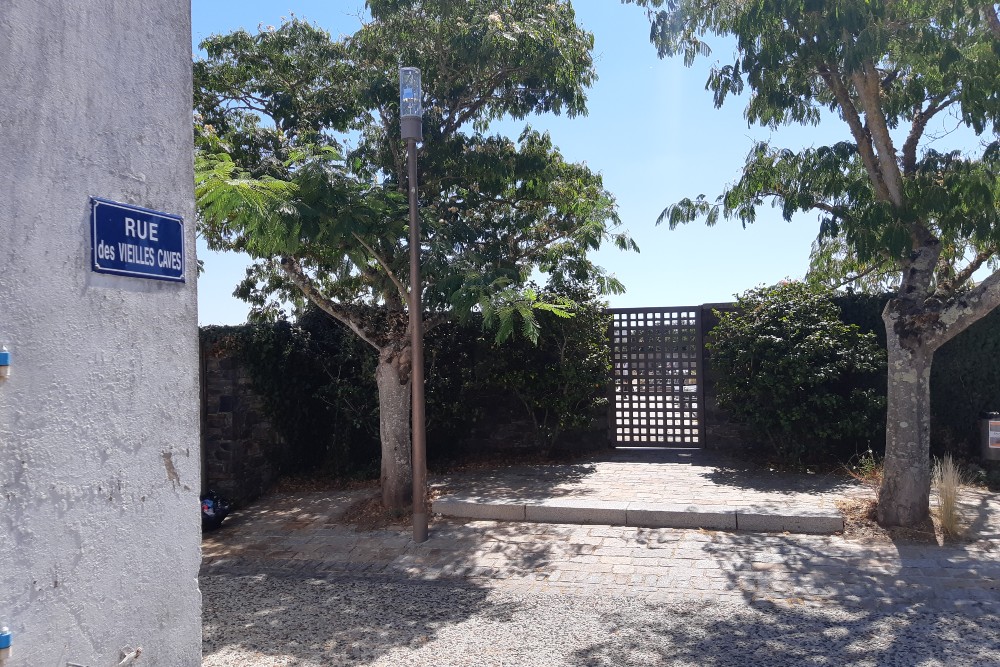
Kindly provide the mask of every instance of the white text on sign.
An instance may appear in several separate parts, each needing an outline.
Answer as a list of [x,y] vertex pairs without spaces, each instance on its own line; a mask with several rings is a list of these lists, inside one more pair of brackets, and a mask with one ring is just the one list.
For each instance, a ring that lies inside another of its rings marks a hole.
[[137,220],[129,217],[125,217],[125,236],[129,237],[138,238],[142,240],[158,241],[158,223],[148,221],[141,219]]

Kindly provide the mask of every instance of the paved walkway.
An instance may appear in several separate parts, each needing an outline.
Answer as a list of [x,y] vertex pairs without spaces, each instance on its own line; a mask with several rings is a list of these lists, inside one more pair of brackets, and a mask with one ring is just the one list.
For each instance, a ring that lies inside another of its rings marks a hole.
[[839,536],[772,534],[582,525],[471,521],[437,518],[430,525],[430,539],[421,545],[412,542],[408,525],[363,534],[338,522],[343,511],[367,492],[276,494],[233,516],[221,530],[205,536],[203,575],[269,573],[317,577],[363,574],[398,579],[437,580],[464,579],[482,586],[582,594],[609,593],[665,599],[696,599],[730,602],[903,607],[932,604],[936,607],[983,605],[1000,611],[1000,501],[985,492],[966,495],[966,511],[981,540],[944,546],[846,540]]
[[[577,665],[890,665],[1000,665],[1000,498],[974,491],[964,495],[964,515],[978,541],[938,545],[847,539],[840,535],[827,535],[468,520],[435,516],[426,543],[414,544],[409,525],[359,533],[340,520],[347,508],[375,491],[275,494],[231,516],[221,529],[203,539],[204,664],[209,667],[369,665],[373,667],[434,664],[483,667]],[[545,494],[578,500],[635,490],[645,473],[621,460],[458,476],[433,481],[440,489],[493,490],[541,500]],[[861,493],[830,477],[791,479],[759,471],[756,479],[732,468],[707,469],[692,463],[687,471],[663,473],[696,484],[681,500],[690,503],[748,496],[788,503],[810,490],[812,502],[830,502],[841,491]],[[668,484],[653,501],[680,490]]]
[[843,520],[835,503],[848,497],[866,494],[870,491],[844,475],[799,475],[776,472],[705,450],[647,449],[618,449],[575,464],[525,466],[452,475],[431,481],[435,492],[434,512],[460,518],[624,525],[640,527],[685,527],[753,531],[831,533],[843,530]]

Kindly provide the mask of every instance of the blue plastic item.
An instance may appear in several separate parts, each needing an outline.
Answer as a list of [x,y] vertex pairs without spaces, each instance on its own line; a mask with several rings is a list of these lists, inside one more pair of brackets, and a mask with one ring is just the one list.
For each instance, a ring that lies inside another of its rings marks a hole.
[[201,510],[202,526],[203,530],[213,530],[219,528],[230,511],[230,505],[225,499],[209,489],[206,493],[201,496]]

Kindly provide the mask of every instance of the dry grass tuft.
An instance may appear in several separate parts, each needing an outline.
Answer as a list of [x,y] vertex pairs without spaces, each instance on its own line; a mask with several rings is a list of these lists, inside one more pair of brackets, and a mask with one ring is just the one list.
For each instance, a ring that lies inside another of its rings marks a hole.
[[961,531],[961,522],[958,498],[960,490],[965,484],[963,472],[953,460],[950,454],[946,454],[942,459],[936,459],[934,463],[932,483],[937,493],[937,516],[940,528],[945,535],[953,537],[959,535]]

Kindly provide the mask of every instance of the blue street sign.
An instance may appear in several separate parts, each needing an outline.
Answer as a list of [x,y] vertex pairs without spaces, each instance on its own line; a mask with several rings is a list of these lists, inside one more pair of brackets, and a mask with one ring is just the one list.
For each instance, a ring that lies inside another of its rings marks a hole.
[[95,197],[91,197],[92,269],[97,272],[143,278],[183,282],[185,268],[183,218],[177,216]]

